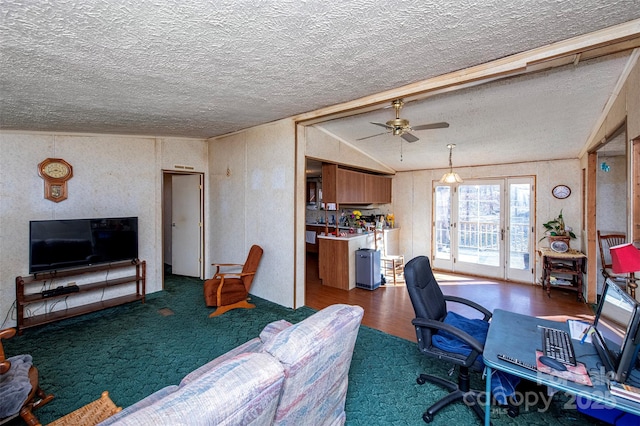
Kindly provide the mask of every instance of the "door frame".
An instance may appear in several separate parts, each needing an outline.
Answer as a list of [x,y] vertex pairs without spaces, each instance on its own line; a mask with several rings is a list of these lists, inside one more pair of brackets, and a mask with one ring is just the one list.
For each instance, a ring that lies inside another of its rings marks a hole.
[[205,258],[204,254],[205,242],[205,198],[204,200],[205,190],[204,186],[205,184],[204,173],[200,172],[186,172],[162,169],[162,203],[161,214],[162,218],[161,225],[162,255],[162,280],[164,289],[164,270],[166,245],[171,246],[171,210],[172,190],[171,185],[165,185],[168,178],[170,182],[172,175],[196,175],[200,176],[200,215],[202,223],[200,229],[200,256],[202,260],[200,263],[199,278],[205,280]]

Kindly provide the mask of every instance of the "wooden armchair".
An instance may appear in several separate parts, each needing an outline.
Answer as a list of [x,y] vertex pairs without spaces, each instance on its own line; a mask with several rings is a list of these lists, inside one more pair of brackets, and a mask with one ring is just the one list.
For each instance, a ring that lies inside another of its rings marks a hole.
[[[245,264],[231,264],[229,263],[211,264],[217,268],[213,278],[205,281],[204,286],[204,294],[206,305],[212,307],[217,307],[216,311],[210,314],[209,317],[217,316],[232,309],[241,308],[252,309],[256,306],[248,302],[249,291],[263,253],[263,249],[257,245],[253,245],[250,250]],[[227,268],[236,269],[236,272],[221,272],[221,268]],[[242,271],[237,271],[240,267]]]
[[[36,367],[32,365],[26,374],[31,385],[31,389],[28,393],[26,400],[16,412],[3,412],[0,416],[0,424],[7,422],[18,416],[22,418],[27,425],[32,426],[40,425],[40,422],[32,412],[35,409],[49,402],[53,399],[53,395],[48,395],[39,387],[38,380],[38,371]],[[9,339],[16,334],[16,328],[0,329],[0,375],[12,375],[13,380],[6,380],[0,381],[0,391],[6,390],[11,386],[13,382],[25,379],[18,374],[14,376],[11,370],[11,360],[6,358],[2,343],[2,339]],[[4,392],[0,392],[2,395],[7,396]],[[8,402],[3,400],[3,404]]]
[[638,285],[636,283],[631,281],[629,275],[618,275],[612,272],[612,262],[609,248],[611,247],[626,243],[626,235],[623,233],[614,233],[602,234],[598,229],[597,234],[602,269],[600,270],[605,279],[609,278],[629,293],[635,298],[635,289]]

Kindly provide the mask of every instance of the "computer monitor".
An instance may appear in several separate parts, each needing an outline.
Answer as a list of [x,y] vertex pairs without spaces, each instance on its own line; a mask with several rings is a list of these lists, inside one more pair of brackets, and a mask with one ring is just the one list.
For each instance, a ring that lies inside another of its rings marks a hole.
[[594,324],[595,332],[592,336],[592,341],[609,376],[613,380],[624,383],[630,371],[634,367],[640,341],[639,331],[640,315],[640,304],[611,280],[607,278],[602,296],[598,305]]

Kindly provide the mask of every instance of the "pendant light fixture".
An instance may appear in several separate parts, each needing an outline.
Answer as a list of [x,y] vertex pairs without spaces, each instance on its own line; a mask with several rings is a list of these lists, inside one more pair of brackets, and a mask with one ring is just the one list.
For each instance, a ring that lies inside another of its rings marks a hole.
[[452,149],[457,145],[453,144],[448,144],[446,148],[449,148],[449,172],[444,174],[440,180],[440,183],[445,183],[449,184],[458,183],[462,183],[463,181],[457,173],[453,172],[452,163]]

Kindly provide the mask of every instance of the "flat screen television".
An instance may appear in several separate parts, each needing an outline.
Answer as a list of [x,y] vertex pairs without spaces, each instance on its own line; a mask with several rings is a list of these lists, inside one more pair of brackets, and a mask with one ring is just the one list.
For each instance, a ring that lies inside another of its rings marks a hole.
[[75,219],[30,221],[29,254],[29,273],[49,272],[64,269],[136,259],[138,258],[138,217],[120,217],[114,218]]
[[595,332],[592,336],[592,341],[609,376],[613,380],[624,383],[630,371],[634,367],[640,341],[639,329],[640,317],[640,304],[611,280],[606,278],[604,290],[597,308],[594,324]]

